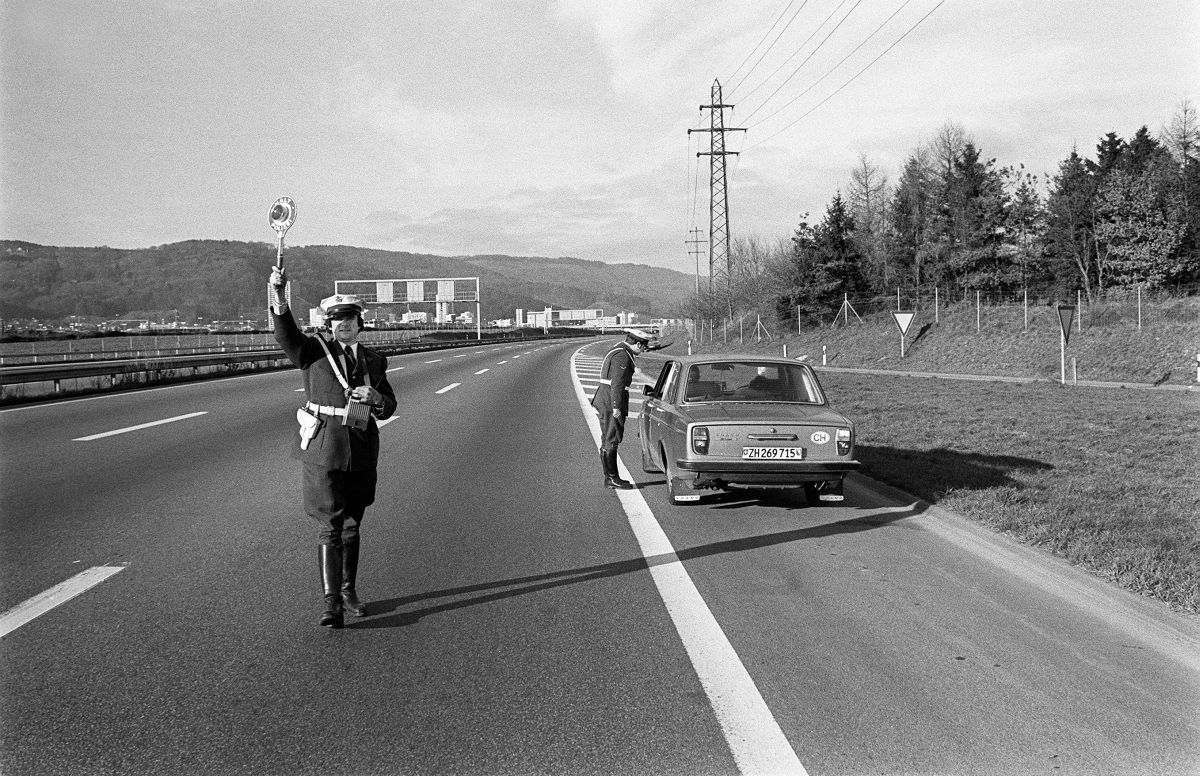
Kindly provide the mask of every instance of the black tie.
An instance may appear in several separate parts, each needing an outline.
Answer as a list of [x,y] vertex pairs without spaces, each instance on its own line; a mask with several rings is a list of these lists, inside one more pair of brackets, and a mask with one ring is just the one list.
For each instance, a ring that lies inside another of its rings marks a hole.
[[345,357],[348,377],[353,378],[356,370],[356,363],[352,346],[346,345],[344,348]]

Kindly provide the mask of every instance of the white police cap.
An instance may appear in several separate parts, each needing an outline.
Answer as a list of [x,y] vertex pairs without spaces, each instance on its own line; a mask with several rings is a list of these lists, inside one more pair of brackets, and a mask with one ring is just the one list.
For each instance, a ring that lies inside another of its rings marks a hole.
[[351,313],[361,315],[365,309],[358,295],[336,294],[322,299],[320,306],[326,319],[330,319]]

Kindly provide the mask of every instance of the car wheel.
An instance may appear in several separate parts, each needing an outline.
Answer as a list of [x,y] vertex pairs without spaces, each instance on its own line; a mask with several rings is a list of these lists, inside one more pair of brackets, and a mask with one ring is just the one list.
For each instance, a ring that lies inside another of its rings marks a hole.
[[806,483],[804,486],[804,490],[808,506],[820,506],[819,494],[817,486],[817,483]]
[[664,448],[660,446],[660,450],[663,460],[663,470],[667,480],[669,500],[672,505],[682,505],[699,501],[699,497],[694,493],[680,484],[675,472],[670,464],[670,460]]

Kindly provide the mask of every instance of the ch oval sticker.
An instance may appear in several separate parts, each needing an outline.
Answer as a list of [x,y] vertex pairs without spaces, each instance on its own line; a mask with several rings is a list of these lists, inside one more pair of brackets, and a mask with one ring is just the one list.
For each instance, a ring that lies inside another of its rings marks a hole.
[[830,440],[830,435],[824,431],[815,431],[810,438],[813,444],[822,445],[828,443]]

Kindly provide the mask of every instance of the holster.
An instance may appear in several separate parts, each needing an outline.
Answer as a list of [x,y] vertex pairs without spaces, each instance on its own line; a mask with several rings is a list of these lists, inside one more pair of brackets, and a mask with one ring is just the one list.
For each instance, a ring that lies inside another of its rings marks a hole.
[[323,418],[306,407],[297,408],[297,420],[300,427],[299,431],[300,435],[300,449],[306,450],[311,442],[325,422]]

